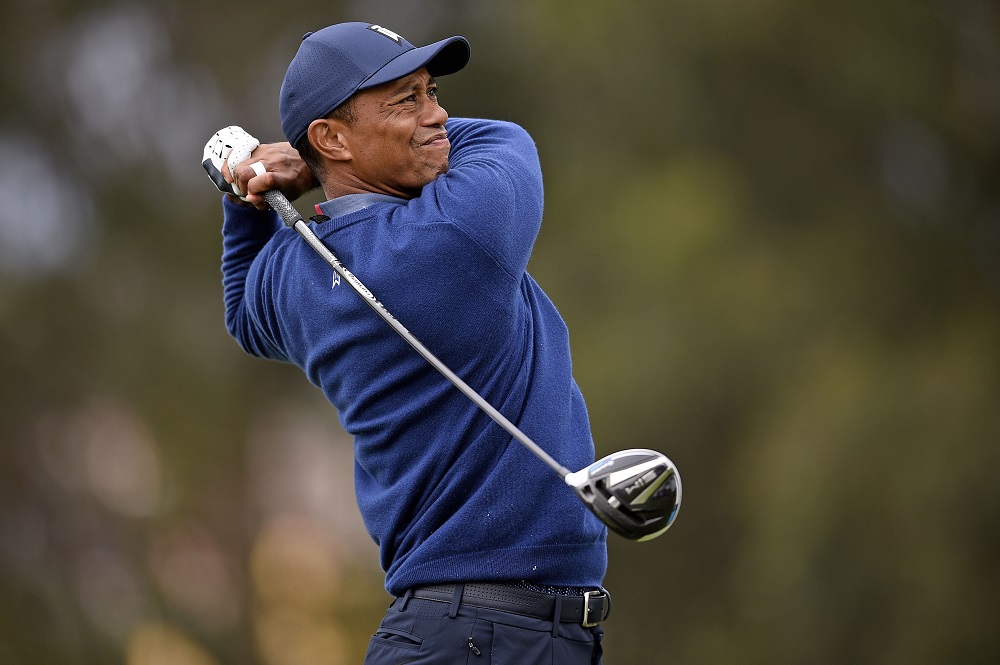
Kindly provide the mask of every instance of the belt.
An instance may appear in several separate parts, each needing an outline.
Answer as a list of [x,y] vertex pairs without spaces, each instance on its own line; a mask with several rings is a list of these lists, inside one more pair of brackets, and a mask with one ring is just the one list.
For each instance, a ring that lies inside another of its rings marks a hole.
[[[549,620],[553,619],[558,604],[559,610],[558,621],[577,623],[587,627],[595,626],[610,615],[611,595],[604,589],[584,592],[583,596],[568,596],[518,588],[501,584],[479,583],[464,584],[459,604],[478,608],[497,610],[523,616]],[[431,585],[412,589],[407,593],[408,597],[439,602],[452,603],[455,597],[456,585]]]

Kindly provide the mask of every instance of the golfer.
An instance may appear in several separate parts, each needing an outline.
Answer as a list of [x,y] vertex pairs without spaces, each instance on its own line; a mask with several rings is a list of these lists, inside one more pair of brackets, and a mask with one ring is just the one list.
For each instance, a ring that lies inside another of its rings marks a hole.
[[526,269],[544,212],[542,178],[536,147],[524,129],[503,121],[450,118],[439,99],[438,78],[462,70],[471,56],[467,40],[456,36],[418,49],[390,29],[366,23],[343,23],[306,35],[287,70],[278,99],[282,130],[289,143],[261,145],[237,128],[227,128],[222,140],[235,148],[220,170],[243,196],[225,195],[222,262],[227,327],[248,354],[297,364],[336,408],[342,427],[354,437],[354,476],[357,501],[367,529],[379,547],[387,591],[396,597],[368,648],[366,665],[489,663],[587,665],[602,663],[600,623],[610,611],[610,598],[601,586],[607,565],[606,528],[551,471],[449,383],[371,310],[294,231],[284,227],[259,194],[277,188],[291,200],[320,185],[326,197],[311,228],[407,328],[447,365],[564,466],[581,469],[594,460],[594,448],[584,399],[572,375],[568,330],[553,304]]

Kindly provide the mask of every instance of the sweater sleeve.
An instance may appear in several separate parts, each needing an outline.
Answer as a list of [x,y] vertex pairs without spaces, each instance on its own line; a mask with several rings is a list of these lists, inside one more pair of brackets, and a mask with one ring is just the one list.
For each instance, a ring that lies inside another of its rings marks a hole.
[[443,217],[459,226],[479,243],[517,280],[523,275],[542,221],[543,197],[542,175],[537,151],[533,139],[520,127],[510,122],[456,118],[448,121],[447,129],[452,146],[449,171],[429,186],[431,198]]
[[230,333],[248,354],[278,360],[287,360],[273,334],[274,327],[269,324],[266,289],[256,286],[260,282],[268,256],[266,248],[270,240],[282,226],[274,211],[261,211],[231,203],[223,197],[224,214],[222,267],[226,325]]

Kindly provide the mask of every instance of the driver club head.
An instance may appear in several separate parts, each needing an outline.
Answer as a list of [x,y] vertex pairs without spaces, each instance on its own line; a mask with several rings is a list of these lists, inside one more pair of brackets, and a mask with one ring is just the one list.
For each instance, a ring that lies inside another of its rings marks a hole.
[[650,540],[664,533],[673,523],[680,507],[682,493],[681,480],[675,465],[663,454],[647,449],[630,449],[606,456],[581,470],[567,475],[564,479],[576,492],[593,513],[612,530],[628,539],[638,541]]

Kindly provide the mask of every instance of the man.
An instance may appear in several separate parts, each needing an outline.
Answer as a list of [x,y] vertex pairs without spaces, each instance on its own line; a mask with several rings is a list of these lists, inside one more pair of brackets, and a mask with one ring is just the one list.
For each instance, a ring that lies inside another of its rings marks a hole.
[[437,356],[563,465],[579,469],[593,461],[594,451],[585,404],[572,375],[567,328],[549,299],[525,270],[542,219],[543,193],[539,161],[533,142],[521,128],[506,122],[450,118],[438,99],[438,77],[462,70],[470,56],[467,40],[457,36],[417,49],[391,30],[365,23],[344,23],[306,35],[285,75],[278,104],[286,143],[254,147],[257,141],[230,127],[233,162],[220,170],[244,197],[225,196],[223,268],[227,327],[247,353],[297,364],[336,407],[343,427],[354,437],[356,496],[366,527],[379,546],[388,592],[397,597],[370,643],[366,664],[481,662],[560,665],[601,663],[601,619],[606,617],[611,600],[600,586],[606,569],[606,529],[551,472],[425,362],[351,290],[341,286],[324,261],[268,208],[259,193],[278,188],[291,200],[319,184],[327,196],[313,230],[411,332]]

